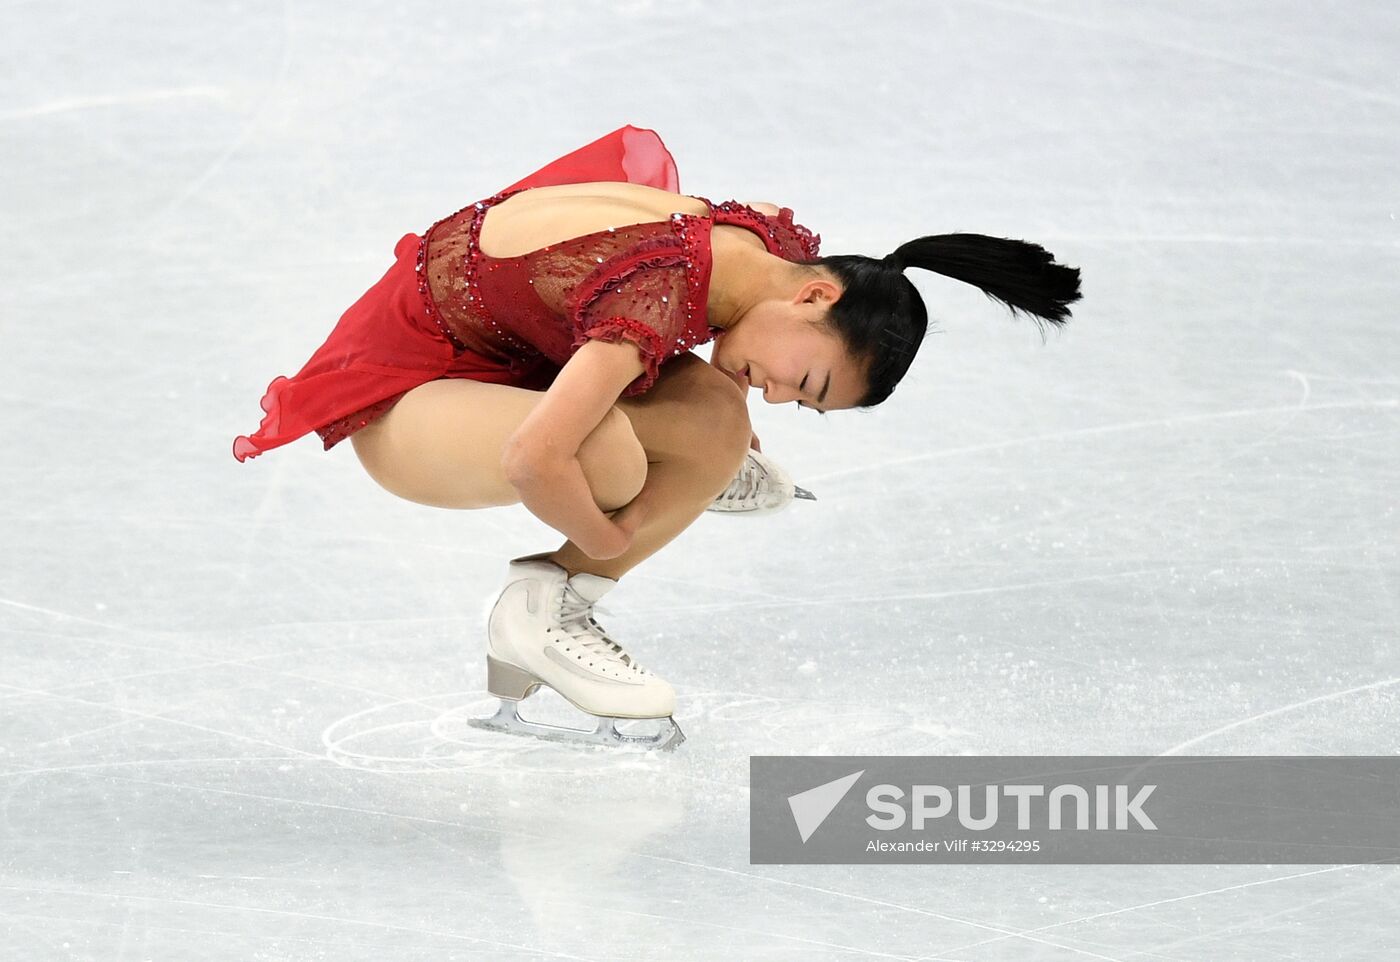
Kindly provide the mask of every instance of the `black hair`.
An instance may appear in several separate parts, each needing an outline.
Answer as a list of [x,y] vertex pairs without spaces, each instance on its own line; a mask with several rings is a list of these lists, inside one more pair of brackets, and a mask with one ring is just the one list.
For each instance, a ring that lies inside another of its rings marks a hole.
[[866,409],[886,400],[909,369],[929,327],[927,309],[915,285],[902,273],[906,267],[919,267],[977,286],[990,298],[1033,319],[1044,333],[1047,324],[1060,328],[1071,315],[1068,305],[1080,299],[1079,270],[1056,263],[1053,254],[1030,242],[965,233],[923,236],[903,244],[883,260],[859,255],[831,255],[803,263],[807,267],[824,267],[839,280],[844,290],[828,310],[827,323],[842,337],[852,355],[868,362],[867,391],[857,406]]

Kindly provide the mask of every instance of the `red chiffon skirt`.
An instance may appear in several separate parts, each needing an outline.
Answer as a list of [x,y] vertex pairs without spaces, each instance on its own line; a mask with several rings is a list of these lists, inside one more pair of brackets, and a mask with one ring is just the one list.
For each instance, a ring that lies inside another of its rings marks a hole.
[[[260,402],[265,415],[256,433],[234,439],[233,454],[240,462],[316,431],[327,450],[386,412],[410,389],[432,380],[447,377],[529,386],[530,368],[454,349],[429,312],[429,291],[420,278],[418,266],[423,237],[408,233],[394,246],[395,261],[382,278],[343,314],[333,331],[294,377],[274,377]],[[627,125],[551,163],[503,190],[605,180],[636,183],[679,192],[676,164],[656,132]]]

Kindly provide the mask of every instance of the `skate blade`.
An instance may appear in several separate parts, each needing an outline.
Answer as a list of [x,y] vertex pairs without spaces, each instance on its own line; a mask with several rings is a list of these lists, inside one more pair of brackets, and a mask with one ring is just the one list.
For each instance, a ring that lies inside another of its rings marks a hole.
[[655,719],[661,724],[657,732],[648,734],[636,734],[618,730],[617,724],[635,720],[605,716],[594,716],[598,722],[593,730],[578,729],[527,720],[518,715],[517,702],[502,698],[495,714],[488,718],[472,718],[467,720],[469,725],[487,730],[510,734],[523,735],[574,745],[601,745],[609,747],[637,747],[648,750],[674,751],[686,739],[677,723],[670,717]]
[[758,516],[771,514],[787,508],[791,501],[798,499],[816,501],[817,499],[813,493],[799,486],[794,485],[793,497],[774,506],[751,508],[738,508],[724,507],[714,501],[707,507],[706,511],[724,515],[745,516]]

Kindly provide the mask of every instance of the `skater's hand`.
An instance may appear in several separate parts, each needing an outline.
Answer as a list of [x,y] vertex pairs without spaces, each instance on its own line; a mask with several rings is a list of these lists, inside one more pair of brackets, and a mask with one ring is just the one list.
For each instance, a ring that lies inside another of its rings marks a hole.
[[547,391],[502,446],[501,471],[520,496],[520,501],[532,514],[570,540],[580,550],[594,559],[614,559],[626,551],[641,518],[626,521],[637,509],[623,516],[624,524],[620,526],[598,507],[578,456],[583,444],[613,410],[615,401],[645,368],[635,344],[629,342],[617,343],[591,338],[570,357]]
[[653,505],[650,485],[644,485],[643,489],[631,502],[612,513],[610,517],[617,536],[613,547],[617,549],[608,553],[595,555],[591,552],[585,552],[601,561],[617,557],[630,550],[636,533],[649,516]]
[[761,451],[759,440],[756,433],[751,433],[751,440],[750,447],[756,451]]

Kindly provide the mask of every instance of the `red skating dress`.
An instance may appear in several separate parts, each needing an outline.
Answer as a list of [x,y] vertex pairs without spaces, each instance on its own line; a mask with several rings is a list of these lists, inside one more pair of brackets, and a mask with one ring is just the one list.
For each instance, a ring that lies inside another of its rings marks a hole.
[[680,192],[674,161],[655,132],[626,126],[559,159],[517,183],[436,223],[424,235],[406,234],[395,246],[395,264],[343,316],[324,343],[293,378],[275,377],[260,402],[266,414],[255,434],[235,438],[232,452],[240,462],[316,430],[327,450],[390,409],[409,389],[449,376],[545,391],[574,352],[590,338],[636,343],[646,370],[623,391],[623,397],[645,393],[665,361],[713,338],[720,330],[707,324],[706,307],[711,267],[710,232],[715,223],[739,225],[756,232],[773,254],[795,261],[816,259],[821,238],[795,222],[789,207],[772,217],[732,200],[718,205],[699,197],[711,209],[707,215],[674,214],[666,221],[612,228],[573,238],[518,257],[494,258],[481,253],[476,242],[485,212],[511,195],[538,186],[599,181],[630,182]]

